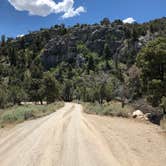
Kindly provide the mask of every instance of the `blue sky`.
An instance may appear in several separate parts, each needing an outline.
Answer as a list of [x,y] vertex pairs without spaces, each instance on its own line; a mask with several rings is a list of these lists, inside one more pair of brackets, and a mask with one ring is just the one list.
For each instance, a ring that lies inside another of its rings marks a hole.
[[[0,16],[1,20],[0,25],[0,35],[5,34],[6,36],[10,36],[14,37],[21,34],[25,34],[29,31],[37,30],[41,28],[48,27],[53,26],[51,25],[59,24],[63,23],[67,25],[72,25],[78,23],[90,23],[88,24],[99,22],[102,18],[107,17],[111,20],[120,19],[125,19],[129,17],[133,18],[138,22],[145,22],[153,19],[162,17],[166,16],[166,0],[74,0],[76,1],[70,0],[54,0],[55,2],[52,0],[35,0],[0,0]],[[40,1],[40,5],[38,2],[34,7],[33,4]],[[58,4],[59,1],[62,4]]]

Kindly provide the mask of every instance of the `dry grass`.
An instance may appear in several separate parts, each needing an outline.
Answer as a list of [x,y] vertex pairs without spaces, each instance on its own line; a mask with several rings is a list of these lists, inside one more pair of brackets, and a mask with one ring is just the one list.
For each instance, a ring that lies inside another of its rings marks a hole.
[[3,110],[1,110],[0,117],[0,127],[4,127],[7,124],[15,123],[19,123],[24,121],[26,120],[33,119],[48,115],[54,112],[61,107],[65,106],[63,102],[57,102],[52,104],[46,105],[28,105],[16,106]]
[[162,129],[166,131],[166,114],[160,122],[160,126],[162,127]]
[[132,113],[133,109],[131,106],[127,105],[126,104],[124,108],[122,108],[121,102],[116,101],[112,101],[110,102],[106,102],[103,104],[102,105],[97,103],[84,103],[83,106],[84,104],[84,109],[86,113],[89,113],[101,115],[105,115],[112,116],[123,117],[127,118],[130,117],[131,113]]

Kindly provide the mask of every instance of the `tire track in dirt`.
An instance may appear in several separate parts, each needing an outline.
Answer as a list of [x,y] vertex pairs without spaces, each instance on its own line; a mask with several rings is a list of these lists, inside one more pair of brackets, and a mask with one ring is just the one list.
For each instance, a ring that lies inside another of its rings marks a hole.
[[[149,125],[132,121],[127,119],[104,117],[93,115],[88,115],[83,113],[82,105],[71,103],[66,103],[64,107],[56,112],[46,117],[35,120],[25,122],[16,126],[5,134],[0,136],[0,166],[74,166],[140,166],[144,165],[153,166],[165,166],[166,160],[166,141],[165,137],[157,132],[158,128],[153,125]],[[155,145],[156,142],[160,146]]]

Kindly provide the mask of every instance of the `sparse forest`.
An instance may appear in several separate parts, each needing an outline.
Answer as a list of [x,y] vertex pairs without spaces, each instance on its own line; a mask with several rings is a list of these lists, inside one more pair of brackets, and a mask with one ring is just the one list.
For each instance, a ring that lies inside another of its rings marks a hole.
[[25,36],[14,38],[9,38],[4,35],[1,37],[0,48],[0,107],[2,108],[16,104],[19,104],[23,101],[46,101],[50,103],[61,100],[67,101],[78,100],[84,101],[97,102],[101,104],[105,101],[110,101],[117,98],[131,102],[142,97],[147,98],[147,101],[155,107],[160,106],[165,110],[166,82],[166,18],[157,19],[143,24],[133,23],[135,24],[125,24],[120,20],[116,20],[112,22],[106,18],[98,24],[88,25],[84,24],[82,25],[78,24],[72,27],[65,27],[65,25],[56,25],[48,29],[41,29],[35,32],[31,32]]

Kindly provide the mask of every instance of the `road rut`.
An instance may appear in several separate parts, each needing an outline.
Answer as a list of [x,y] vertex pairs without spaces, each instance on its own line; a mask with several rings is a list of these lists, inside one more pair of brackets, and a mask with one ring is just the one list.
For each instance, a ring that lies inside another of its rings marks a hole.
[[6,132],[4,128],[0,130],[0,166],[147,166],[165,166],[166,160],[166,140],[165,136],[161,134],[159,128],[153,125],[136,122],[131,120],[118,118],[102,117],[94,115],[88,115],[83,113],[81,105],[72,103],[66,103],[65,106],[56,112],[46,117],[35,120],[28,121],[18,125]]

